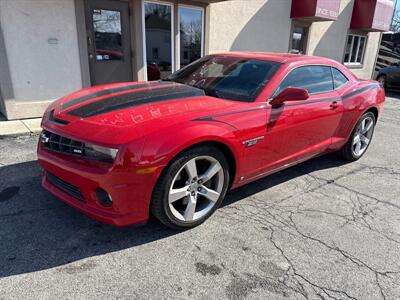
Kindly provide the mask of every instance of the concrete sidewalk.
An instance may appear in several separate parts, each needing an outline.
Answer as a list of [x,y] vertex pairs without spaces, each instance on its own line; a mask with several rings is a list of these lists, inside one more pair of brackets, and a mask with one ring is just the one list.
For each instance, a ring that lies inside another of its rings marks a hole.
[[19,136],[24,135],[31,135],[40,133],[41,129],[40,125],[41,123],[41,118],[37,118],[33,119],[16,120],[8,121],[0,121],[0,138],[7,137]]

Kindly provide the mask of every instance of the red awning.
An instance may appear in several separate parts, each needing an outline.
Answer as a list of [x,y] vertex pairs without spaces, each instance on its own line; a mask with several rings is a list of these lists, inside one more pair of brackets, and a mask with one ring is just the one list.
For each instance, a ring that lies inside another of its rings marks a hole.
[[340,0],[292,0],[291,14],[291,18],[301,19],[313,21],[324,21],[337,20],[339,14],[340,4]]
[[388,31],[390,28],[394,11],[394,2],[390,0],[355,0],[353,11],[352,19],[350,29],[358,29],[370,31]]

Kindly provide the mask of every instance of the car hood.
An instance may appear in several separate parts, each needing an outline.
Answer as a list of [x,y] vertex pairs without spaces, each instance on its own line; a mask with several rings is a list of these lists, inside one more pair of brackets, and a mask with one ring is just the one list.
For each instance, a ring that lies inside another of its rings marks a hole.
[[138,82],[103,85],[81,90],[66,96],[56,101],[47,109],[43,124],[46,129],[53,130],[70,137],[81,138],[94,142],[98,141],[103,144],[106,139],[108,144],[119,144],[124,143],[155,130],[185,122],[195,118],[207,116],[211,113],[217,113],[233,109],[241,105],[241,102],[227,100],[206,96],[202,90],[186,85],[164,81],[156,81],[154,82]]

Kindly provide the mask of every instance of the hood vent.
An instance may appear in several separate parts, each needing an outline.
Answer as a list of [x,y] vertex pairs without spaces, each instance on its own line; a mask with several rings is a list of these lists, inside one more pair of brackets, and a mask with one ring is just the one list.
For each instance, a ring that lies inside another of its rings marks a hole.
[[48,119],[53,122],[63,125],[65,125],[69,124],[69,121],[64,120],[54,117],[54,110],[52,110],[49,114],[49,115]]

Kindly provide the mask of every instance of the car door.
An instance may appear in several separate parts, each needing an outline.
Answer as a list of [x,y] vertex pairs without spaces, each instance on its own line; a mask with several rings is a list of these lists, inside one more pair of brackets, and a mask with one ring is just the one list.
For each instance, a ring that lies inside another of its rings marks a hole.
[[343,107],[340,96],[334,88],[331,67],[327,66],[314,65],[299,67],[291,71],[283,80],[274,94],[275,96],[288,87],[297,87],[306,89],[310,94],[309,100],[285,102],[281,107],[277,108],[268,107],[266,124],[263,139],[259,140],[257,147],[247,147],[246,152],[248,173],[246,177],[258,176],[310,158],[321,153],[331,145],[333,136],[338,127],[343,111]]

